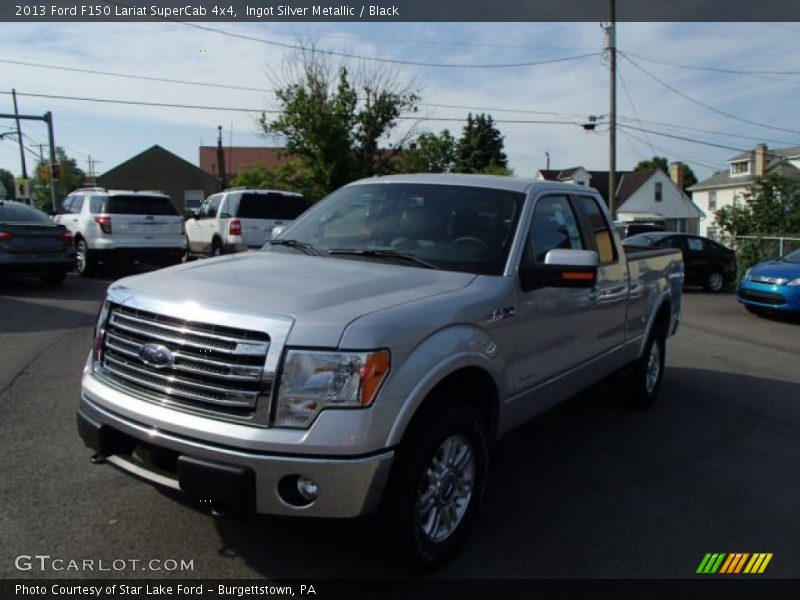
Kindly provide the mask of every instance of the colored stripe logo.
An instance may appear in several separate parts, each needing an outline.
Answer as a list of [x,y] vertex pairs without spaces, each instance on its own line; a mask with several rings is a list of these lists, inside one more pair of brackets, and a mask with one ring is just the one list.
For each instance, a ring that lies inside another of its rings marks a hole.
[[697,574],[761,574],[765,572],[767,566],[772,559],[774,553],[706,553],[696,571]]

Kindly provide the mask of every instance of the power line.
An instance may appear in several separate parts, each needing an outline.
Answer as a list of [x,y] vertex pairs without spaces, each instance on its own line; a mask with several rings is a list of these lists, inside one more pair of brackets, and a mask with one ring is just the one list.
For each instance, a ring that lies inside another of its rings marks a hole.
[[[622,84],[623,90],[632,109],[640,126],[644,127],[640,117],[627,86],[621,69],[618,69],[617,71],[620,81]],[[656,150],[649,138],[647,134],[645,134],[646,143],[647,143],[655,154]]]
[[[714,165],[692,158],[681,155],[663,147],[655,146],[659,153],[678,159],[687,164],[695,164],[709,169],[713,171],[717,171],[721,169],[722,164]],[[646,144],[646,142],[641,138],[627,131],[622,130],[623,135],[642,144]],[[652,144],[648,144],[653,148]]]
[[624,128],[648,133],[659,136],[672,138],[697,144],[724,149],[730,150],[742,153],[752,151],[731,146],[685,137],[652,130],[625,124],[620,124],[617,126]]
[[625,52],[628,56],[632,56],[647,62],[692,70],[728,74],[755,76],[791,76],[800,75],[800,71],[751,70],[741,69],[734,69],[722,67],[715,67],[711,66],[671,61],[655,57],[629,52]]
[[[310,52],[331,56],[389,64],[431,68],[463,68],[468,69],[517,68],[559,63],[578,60],[599,55],[598,51],[564,57],[507,63],[466,64],[460,63],[444,63],[428,62],[393,59],[320,49],[298,44],[293,44],[260,38],[185,21],[181,21],[172,17],[160,16],[162,20],[203,31],[224,35],[230,37],[259,43],[280,48]],[[130,5],[112,0],[103,0],[105,3],[120,7],[131,8]]]
[[619,117],[620,119],[628,121],[636,121],[636,122],[665,127],[669,129],[680,130],[703,133],[749,140],[763,142],[782,144],[789,146],[795,146],[800,144],[783,140],[778,140],[756,136],[751,136],[701,128],[684,125],[678,125],[671,123],[626,117]]
[[691,102],[706,109],[721,115],[744,123],[787,133],[793,133],[800,134],[800,130],[795,130],[786,128],[782,128],[767,124],[758,122],[743,118],[716,108],[688,95],[660,79],[642,67],[632,59],[627,54],[623,54],[623,58],[633,65],[633,66],[658,83],[674,93]]
[[[257,108],[232,107],[172,103],[88,97],[73,96],[24,92],[17,92],[18,96],[54,99],[70,101],[90,102],[154,107],[199,110],[211,110],[256,113],[278,114],[283,111]],[[516,124],[535,124],[582,125],[582,122],[563,120],[501,119],[493,121],[497,123]],[[452,122],[465,122],[463,117],[410,116],[399,116],[398,120]],[[12,92],[0,91],[0,94],[8,95]]]
[[227,89],[270,93],[274,91],[270,89],[249,87],[207,82],[188,80],[173,79],[153,76],[130,74],[115,72],[81,68],[38,63],[5,59],[0,59],[0,63],[63,71],[67,71],[88,74],[131,79],[205,87],[211,87]]

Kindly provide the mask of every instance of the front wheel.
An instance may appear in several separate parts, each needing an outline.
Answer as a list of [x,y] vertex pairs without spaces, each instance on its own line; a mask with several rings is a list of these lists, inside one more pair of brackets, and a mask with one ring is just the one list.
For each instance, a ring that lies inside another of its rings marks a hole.
[[627,396],[632,405],[642,407],[648,407],[653,404],[657,396],[663,379],[666,351],[666,333],[659,328],[654,330],[651,334],[643,354],[633,365],[627,383]]
[[489,452],[484,424],[478,411],[470,405],[451,402],[443,402],[419,415],[409,430],[399,450],[387,492],[386,501],[387,518],[393,543],[392,550],[408,570],[416,572],[429,570],[449,559],[458,549],[474,519],[486,485]]

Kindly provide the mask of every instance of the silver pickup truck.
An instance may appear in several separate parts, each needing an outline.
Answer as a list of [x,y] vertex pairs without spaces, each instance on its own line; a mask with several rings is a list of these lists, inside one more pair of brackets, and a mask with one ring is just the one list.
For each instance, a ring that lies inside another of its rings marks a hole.
[[83,373],[77,428],[98,462],[107,462],[130,474],[214,505],[271,514],[317,517],[352,517],[381,509],[393,540],[392,552],[414,568],[431,567],[451,556],[474,520],[487,481],[491,443],[506,432],[612,374],[619,374],[621,395],[642,406],[653,402],[662,380],[667,338],[676,331],[680,319],[683,264],[678,250],[650,250],[626,256],[598,193],[586,187],[514,178],[450,174],[376,177],[345,186],[314,206],[262,250],[182,265],[121,280],[111,285],[95,326],[94,343]]

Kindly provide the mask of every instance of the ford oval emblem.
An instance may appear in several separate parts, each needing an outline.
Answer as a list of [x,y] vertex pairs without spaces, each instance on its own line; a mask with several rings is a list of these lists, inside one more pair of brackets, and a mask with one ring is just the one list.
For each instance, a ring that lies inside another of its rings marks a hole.
[[148,343],[141,346],[138,352],[139,357],[145,364],[159,369],[173,366],[174,362],[174,357],[171,351],[166,347],[159,344]]

